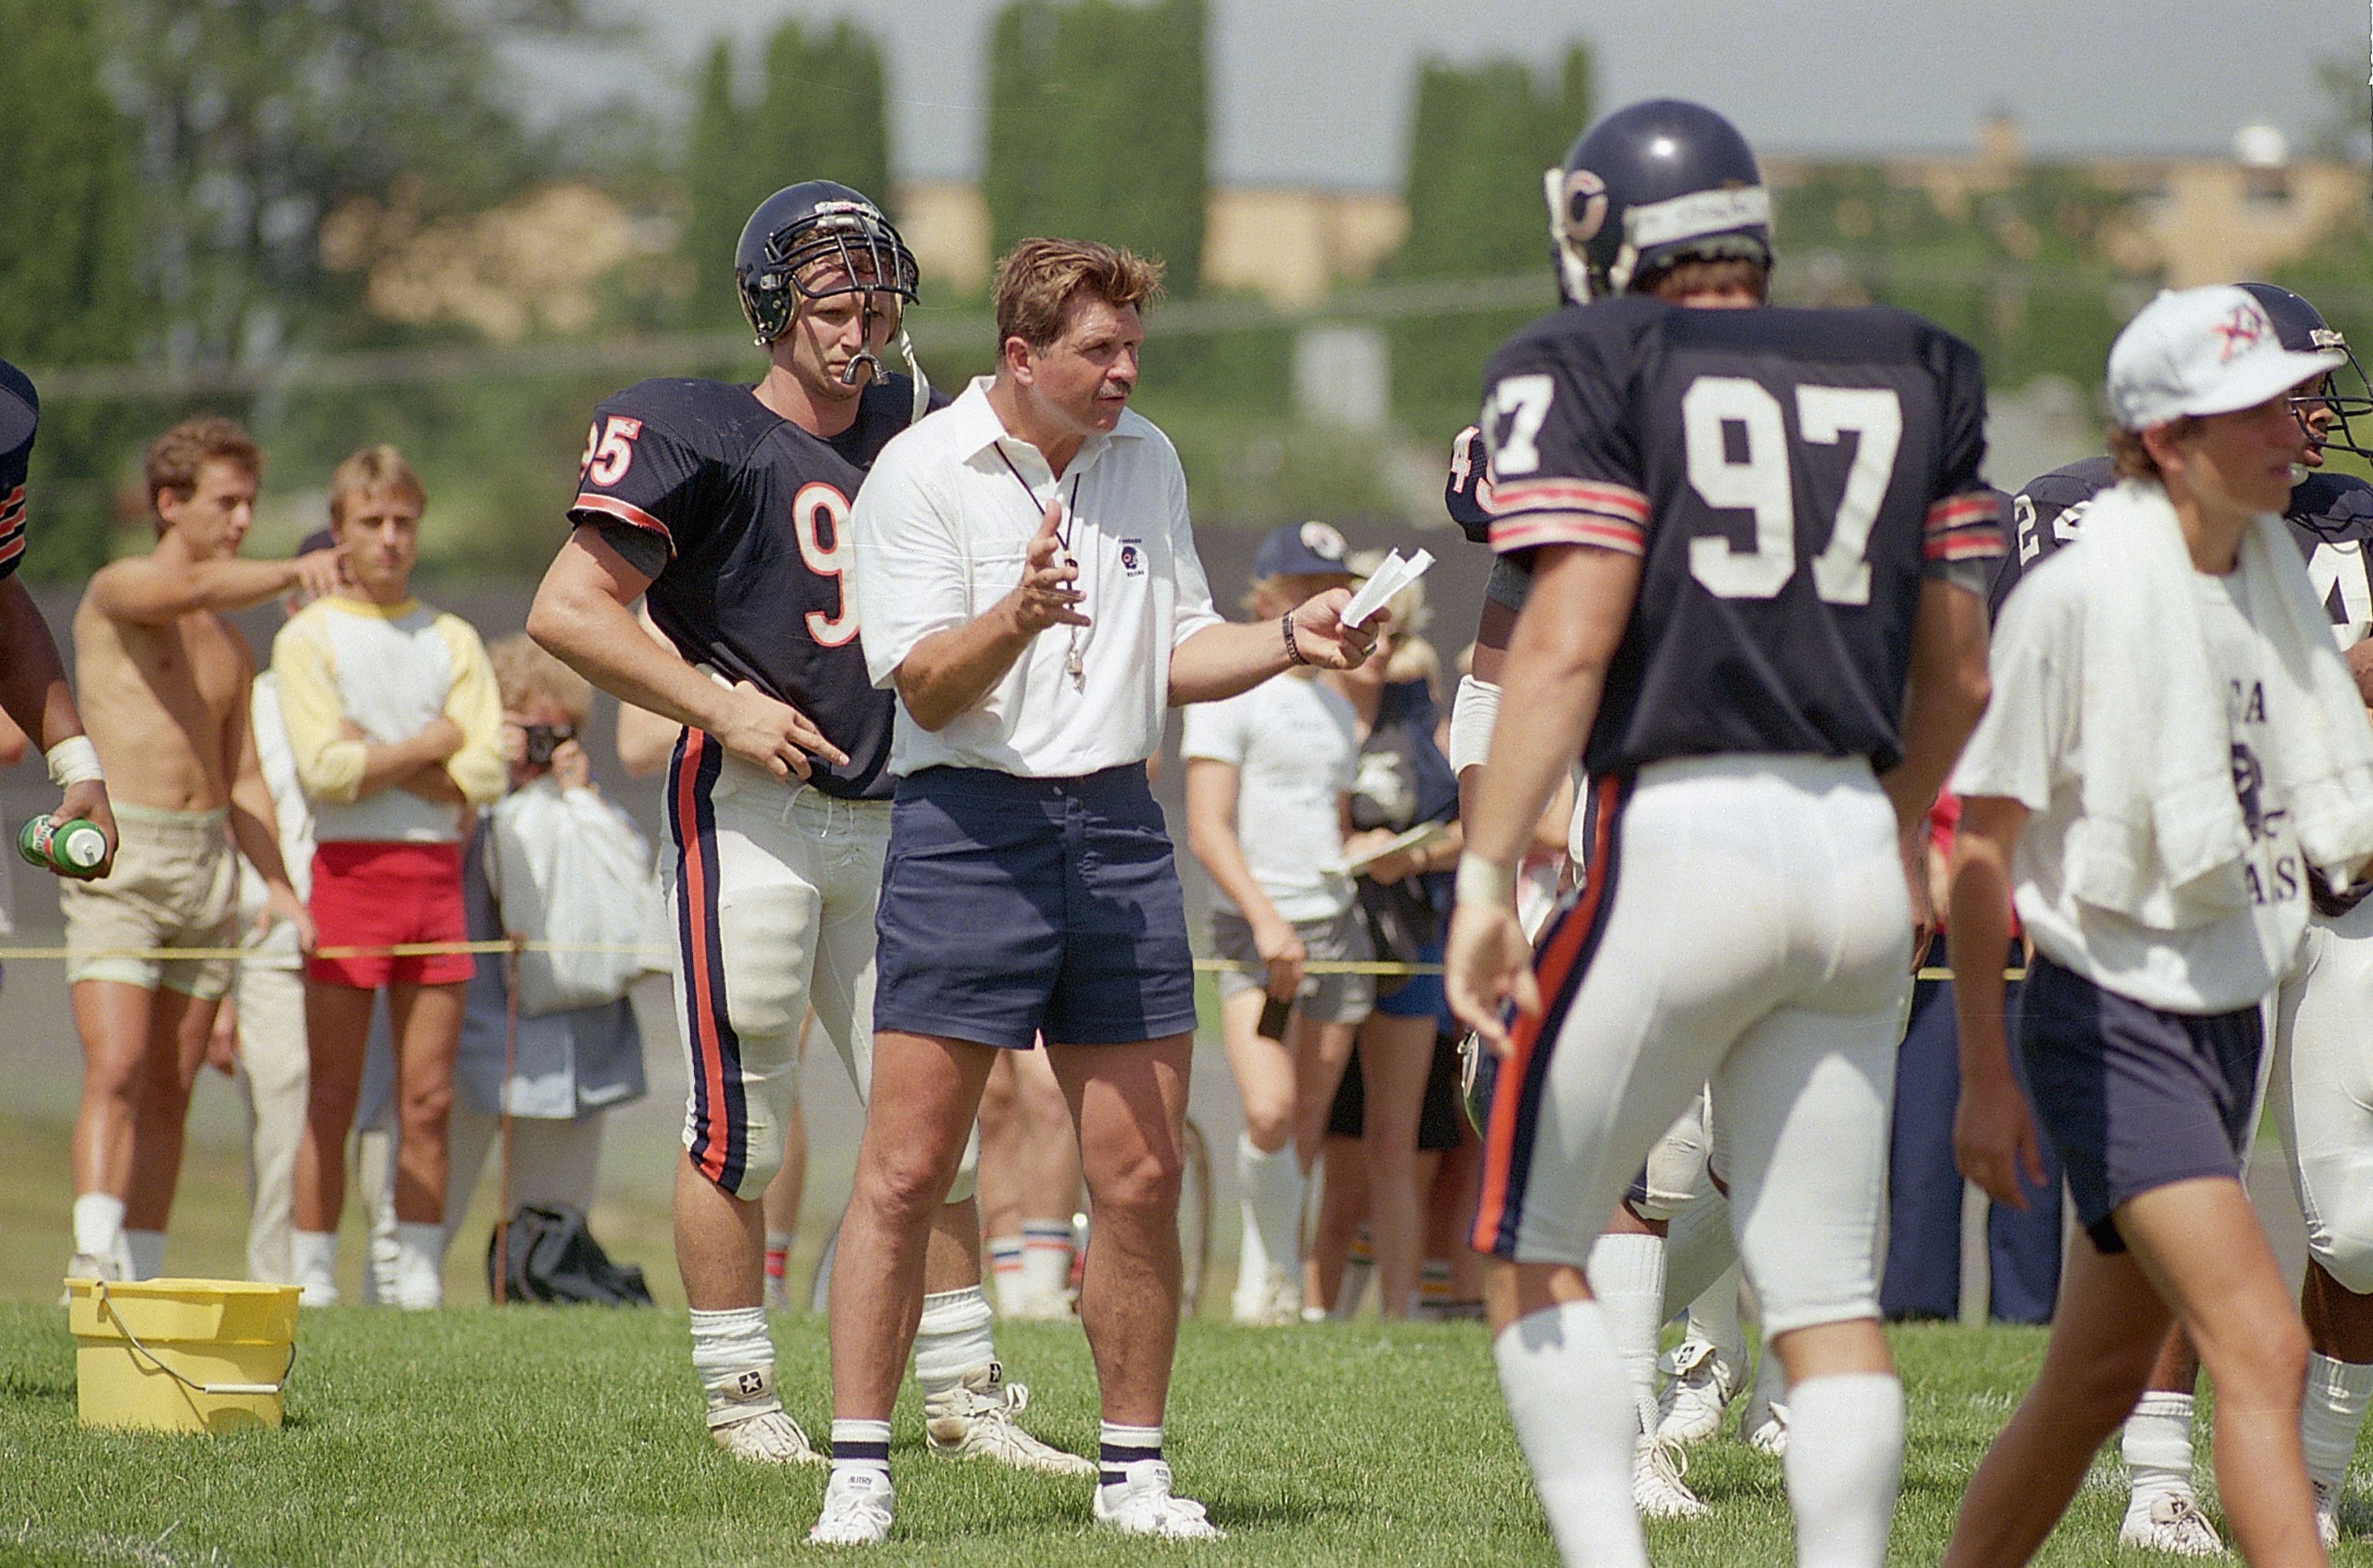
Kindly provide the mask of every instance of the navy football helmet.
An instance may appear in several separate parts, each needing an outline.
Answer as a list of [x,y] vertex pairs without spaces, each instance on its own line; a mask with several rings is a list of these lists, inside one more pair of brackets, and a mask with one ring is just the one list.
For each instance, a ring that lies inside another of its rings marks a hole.
[[[918,298],[918,270],[912,252],[881,209],[857,191],[829,181],[814,181],[786,187],[761,203],[745,225],[736,249],[735,274],[741,302],[760,347],[766,347],[789,328],[798,300],[883,289],[908,302]],[[820,291],[801,281],[800,273],[824,260],[838,263],[843,280]]]
[[1696,103],[1659,99],[1629,106],[1603,119],[1575,142],[1561,166],[1544,172],[1553,252],[1562,297],[1571,304],[1621,293],[1678,260],[1743,257],[1771,264],[1771,204],[1752,151],[1740,133],[1723,116]]
[[[2330,327],[2313,305],[2296,293],[2270,284],[2252,282],[2239,286],[2262,305],[2285,350],[2309,354],[2336,349],[2347,357],[2345,368],[2354,386],[2344,386],[2337,370],[2290,397],[2293,412],[2317,448],[2335,447],[2373,462],[2373,451],[2355,433],[2351,422],[2355,417],[2373,419],[2373,384],[2342,334]],[[2331,418],[2320,430],[2313,417],[2319,408],[2329,410]]]

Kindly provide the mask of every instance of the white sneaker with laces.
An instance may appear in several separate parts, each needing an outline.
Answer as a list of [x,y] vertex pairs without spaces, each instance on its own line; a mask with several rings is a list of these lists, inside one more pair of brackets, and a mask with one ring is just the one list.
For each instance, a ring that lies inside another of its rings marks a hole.
[[2120,1533],[2119,1545],[2192,1557],[2223,1555],[2225,1547],[2212,1525],[2199,1510],[2196,1496],[2188,1487],[2133,1493]]
[[811,1545],[862,1546],[879,1544],[887,1539],[892,1526],[894,1492],[887,1474],[872,1468],[836,1468],[828,1480],[820,1517],[806,1538]]
[[1738,1391],[1741,1372],[1736,1363],[1708,1341],[1692,1338],[1686,1340],[1666,1358],[1664,1368],[1673,1377],[1656,1434],[1659,1438],[1683,1445],[1698,1443],[1717,1433],[1724,1410]]
[[1679,1445],[1660,1437],[1642,1438],[1635,1453],[1634,1505],[1641,1518],[1677,1519],[1701,1517],[1711,1511],[1684,1483],[1688,1458]]
[[2339,1513],[2340,1488],[2311,1479],[2312,1499],[2319,1539],[2327,1550],[2336,1548],[2340,1538]]
[[780,1409],[719,1421],[712,1418],[708,1430],[713,1441],[736,1457],[759,1463],[828,1465],[828,1457],[814,1447],[801,1425]]
[[948,1457],[974,1456],[990,1458],[1016,1469],[1062,1476],[1095,1475],[1095,1462],[1051,1446],[1023,1429],[1015,1419],[1030,1401],[1026,1385],[1005,1382],[1000,1363],[991,1361],[969,1369],[953,1387],[928,1394],[924,1401],[929,1451]]
[[1137,1459],[1124,1467],[1122,1483],[1097,1486],[1093,1508],[1095,1521],[1124,1534],[1177,1540],[1225,1539],[1225,1533],[1209,1522],[1202,1504],[1173,1495],[1171,1468],[1160,1458]]
[[1756,1450],[1776,1457],[1784,1457],[1788,1443],[1788,1411],[1785,1404],[1765,1398],[1759,1388],[1743,1411],[1738,1429],[1738,1439]]

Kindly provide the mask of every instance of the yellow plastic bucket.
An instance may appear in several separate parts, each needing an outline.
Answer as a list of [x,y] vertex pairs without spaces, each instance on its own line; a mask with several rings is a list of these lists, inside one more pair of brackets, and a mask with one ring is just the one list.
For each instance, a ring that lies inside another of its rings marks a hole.
[[76,1340],[79,1421],[86,1426],[181,1432],[221,1432],[281,1425],[285,1386],[294,1363],[298,1289],[293,1286],[189,1279],[157,1279],[134,1283],[68,1280],[70,1328]]

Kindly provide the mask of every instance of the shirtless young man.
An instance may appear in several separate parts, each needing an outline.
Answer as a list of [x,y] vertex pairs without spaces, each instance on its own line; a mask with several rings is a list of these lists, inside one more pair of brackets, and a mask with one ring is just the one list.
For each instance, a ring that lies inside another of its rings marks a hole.
[[60,883],[73,1004],[86,1070],[71,1151],[76,1191],[73,1277],[147,1278],[158,1272],[181,1152],[185,1107],[232,962],[110,956],[128,950],[230,945],[238,869],[230,840],[262,872],[267,887],[264,919],[290,919],[310,949],[311,922],[290,887],[278,848],[275,818],[249,728],[249,693],[255,665],[243,638],[219,617],[299,587],[323,593],[336,583],[337,555],[326,551],[281,561],[240,561],[235,555],[251,522],[262,453],[234,422],[205,417],[173,427],[150,446],[144,467],[158,544],[148,556],[114,562],[94,575],[72,623],[83,715],[111,786],[121,840],[111,875],[102,882]]

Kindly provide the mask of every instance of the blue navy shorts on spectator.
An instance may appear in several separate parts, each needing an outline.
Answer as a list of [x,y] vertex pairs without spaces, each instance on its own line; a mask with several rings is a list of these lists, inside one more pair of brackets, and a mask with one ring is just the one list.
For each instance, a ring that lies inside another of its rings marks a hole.
[[893,808],[891,839],[877,915],[875,1028],[1025,1050],[1040,1036],[1060,1045],[1124,1044],[1192,1033],[1195,1027],[1193,962],[1167,825],[1140,766],[1129,764],[1074,778],[1032,778],[983,769],[932,766],[900,780]]

